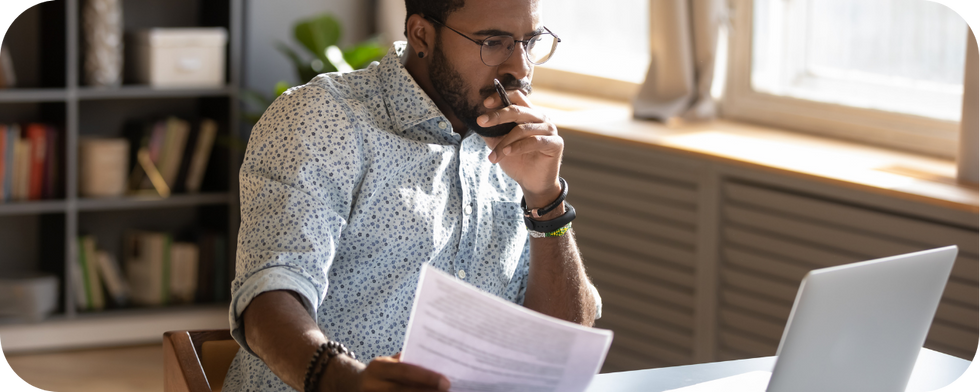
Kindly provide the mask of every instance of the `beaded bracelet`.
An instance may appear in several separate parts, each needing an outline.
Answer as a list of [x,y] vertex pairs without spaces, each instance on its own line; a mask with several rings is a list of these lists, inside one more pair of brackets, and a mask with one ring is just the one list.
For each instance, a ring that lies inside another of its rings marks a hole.
[[[346,355],[356,360],[355,354],[340,343],[335,341],[329,341],[326,343],[322,343],[317,349],[308,367],[306,375],[304,379],[304,392],[312,392],[316,391],[320,378],[325,371],[331,359],[341,354]],[[328,357],[319,367],[314,373],[313,369],[319,361],[325,351]]]
[[573,224],[570,222],[554,231],[545,233],[529,230],[529,235],[533,238],[558,237],[565,235],[570,229]]

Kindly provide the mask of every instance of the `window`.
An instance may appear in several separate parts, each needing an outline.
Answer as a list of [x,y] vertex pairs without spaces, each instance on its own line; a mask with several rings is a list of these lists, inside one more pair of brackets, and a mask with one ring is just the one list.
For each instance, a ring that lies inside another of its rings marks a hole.
[[649,0],[608,0],[598,4],[593,0],[543,0],[542,7],[544,24],[562,40],[554,57],[545,64],[535,68],[535,84],[565,90],[610,95],[628,100],[645,78],[650,59],[649,28]]
[[940,4],[919,0],[735,0],[728,92],[723,109],[726,115],[745,120],[814,132],[945,157],[954,156],[961,112],[967,29],[966,23],[953,11]]

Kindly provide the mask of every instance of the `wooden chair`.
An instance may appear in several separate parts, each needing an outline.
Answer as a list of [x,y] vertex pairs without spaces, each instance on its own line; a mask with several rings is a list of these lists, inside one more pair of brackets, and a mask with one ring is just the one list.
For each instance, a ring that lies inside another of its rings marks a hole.
[[220,391],[225,378],[226,372],[239,348],[238,344],[232,338],[228,329],[220,330],[173,331],[164,333],[163,340],[164,366],[164,392],[203,392]]

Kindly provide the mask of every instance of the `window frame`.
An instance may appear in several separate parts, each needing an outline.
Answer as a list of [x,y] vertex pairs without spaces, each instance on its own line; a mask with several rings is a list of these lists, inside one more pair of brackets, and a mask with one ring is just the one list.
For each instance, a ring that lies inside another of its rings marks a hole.
[[754,0],[730,0],[732,27],[729,32],[728,69],[725,88],[721,103],[722,116],[733,120],[755,123],[895,149],[903,150],[950,159],[956,158],[960,131],[959,121],[947,121],[921,116],[834,104],[776,95],[757,91],[752,88],[752,76]]

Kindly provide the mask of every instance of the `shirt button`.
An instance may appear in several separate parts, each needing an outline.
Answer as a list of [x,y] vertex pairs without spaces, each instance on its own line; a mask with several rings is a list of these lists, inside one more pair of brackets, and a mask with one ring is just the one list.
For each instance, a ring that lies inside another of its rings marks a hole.
[[460,269],[457,274],[458,278],[461,279],[465,279],[466,275],[466,274],[465,270],[461,269]]
[[465,205],[463,209],[464,214],[469,215],[472,213],[472,207],[469,205]]
[[448,126],[446,122],[442,121],[441,120],[438,124],[438,127],[441,129],[446,129]]

